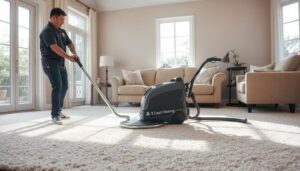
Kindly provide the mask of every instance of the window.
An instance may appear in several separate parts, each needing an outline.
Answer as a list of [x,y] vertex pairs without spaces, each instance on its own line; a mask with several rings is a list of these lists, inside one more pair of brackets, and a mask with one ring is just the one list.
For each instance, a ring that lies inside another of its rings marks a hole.
[[300,0],[282,0],[281,3],[281,30],[281,34],[280,36],[283,41],[282,44],[282,50],[281,59],[287,57],[300,50],[299,39],[300,41],[299,30],[299,2]]
[[[69,8],[68,13],[68,34],[70,38],[73,42],[76,47],[76,50],[79,57],[83,65],[85,65],[86,61],[86,50],[87,26],[86,28],[87,22],[87,16],[84,15],[79,12],[78,12],[72,8]],[[70,65],[70,71],[71,69],[70,78],[70,97],[73,103],[74,102],[80,102],[84,103],[85,101],[85,94],[86,96],[85,89],[86,91],[85,79],[84,75],[80,68],[76,65]]]
[[156,49],[157,53],[156,64],[157,68],[162,67],[179,67],[185,65],[194,66],[195,62],[194,51],[194,25],[193,20],[194,22],[193,16],[183,16],[185,17],[164,18],[156,20]]

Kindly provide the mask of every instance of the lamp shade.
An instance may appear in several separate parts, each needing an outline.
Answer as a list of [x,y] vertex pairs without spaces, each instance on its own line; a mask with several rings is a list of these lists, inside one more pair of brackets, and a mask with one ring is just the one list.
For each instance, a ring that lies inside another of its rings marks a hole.
[[103,67],[114,66],[114,62],[112,57],[106,56],[100,56],[99,67]]

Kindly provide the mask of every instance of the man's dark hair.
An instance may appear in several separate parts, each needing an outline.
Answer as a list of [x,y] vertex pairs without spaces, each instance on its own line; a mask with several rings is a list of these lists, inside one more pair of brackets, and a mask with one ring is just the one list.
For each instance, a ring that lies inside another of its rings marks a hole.
[[50,18],[54,16],[57,17],[62,16],[60,15],[66,16],[66,13],[60,8],[53,8],[50,13]]

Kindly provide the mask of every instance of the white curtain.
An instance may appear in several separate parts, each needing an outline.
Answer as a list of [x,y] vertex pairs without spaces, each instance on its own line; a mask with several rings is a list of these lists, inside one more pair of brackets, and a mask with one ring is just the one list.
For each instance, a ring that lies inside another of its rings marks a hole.
[[[93,80],[96,80],[97,78],[97,67],[98,69],[97,60],[97,12],[91,9],[89,9],[88,18],[88,22],[87,49],[87,66],[86,66],[88,73],[90,73],[91,76]],[[97,93],[95,89],[96,88],[91,89],[91,84],[88,79],[86,85],[87,85],[86,102],[88,104],[95,104],[97,101]]]
[[278,62],[282,53],[282,43],[281,39],[282,39],[280,35],[281,31],[280,22],[281,11],[280,2],[282,0],[271,0],[271,35],[272,33],[271,40],[271,58],[272,62]]

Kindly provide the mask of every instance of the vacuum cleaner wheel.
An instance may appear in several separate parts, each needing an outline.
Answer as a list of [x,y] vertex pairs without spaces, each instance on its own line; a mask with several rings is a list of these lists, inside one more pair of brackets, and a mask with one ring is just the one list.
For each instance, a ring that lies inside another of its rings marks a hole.
[[185,121],[186,117],[184,113],[179,111],[177,111],[174,115],[172,119],[173,123],[177,124],[181,124]]
[[141,129],[156,128],[161,127],[165,124],[161,122],[144,121],[140,120],[130,120],[128,121],[124,121],[120,123],[120,126],[124,128],[135,129]]

